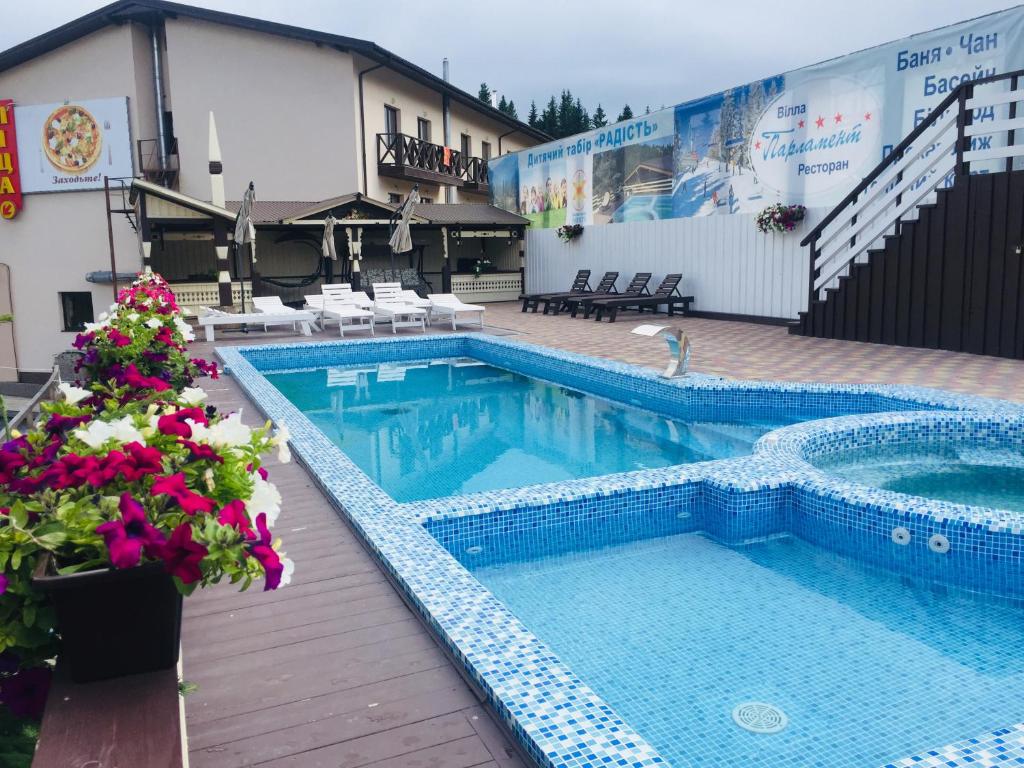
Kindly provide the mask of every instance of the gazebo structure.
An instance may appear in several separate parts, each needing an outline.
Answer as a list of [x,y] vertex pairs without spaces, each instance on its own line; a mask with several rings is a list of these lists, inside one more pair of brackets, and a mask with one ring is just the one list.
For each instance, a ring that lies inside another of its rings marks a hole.
[[[453,293],[470,302],[514,300],[523,290],[524,233],[529,220],[487,204],[417,204],[411,222],[414,250],[395,256],[388,246],[389,222],[397,206],[354,193],[319,201],[256,201],[251,212],[256,232],[256,262],[250,265],[248,255],[234,255],[229,245],[240,201],[227,201],[222,207],[137,178],[131,184],[130,202],[134,207],[144,264],[164,275],[185,307],[231,306],[256,295],[278,295],[286,302],[301,302],[303,294],[318,292],[320,283],[351,282],[367,287],[373,282],[400,281],[404,286],[426,292]],[[322,255],[325,220],[331,215],[335,220],[334,236],[337,261]],[[226,246],[229,253],[230,300],[218,256]]]

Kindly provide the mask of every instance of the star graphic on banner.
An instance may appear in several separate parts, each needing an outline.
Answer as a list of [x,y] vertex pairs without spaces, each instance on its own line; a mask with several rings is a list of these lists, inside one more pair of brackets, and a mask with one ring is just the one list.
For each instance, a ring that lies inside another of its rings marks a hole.
[[756,149],[760,149],[761,147],[761,143],[760,141],[756,141],[754,147]]
[[841,113],[837,113],[834,117],[834,121],[838,124],[842,121],[842,115]]
[[805,126],[805,121],[802,119],[798,121],[798,128],[804,128]]
[[824,118],[820,116],[819,116],[815,122],[818,128],[822,128],[824,125]]
[[872,119],[872,115],[870,112],[866,112],[864,116],[864,119],[869,121],[870,120]]

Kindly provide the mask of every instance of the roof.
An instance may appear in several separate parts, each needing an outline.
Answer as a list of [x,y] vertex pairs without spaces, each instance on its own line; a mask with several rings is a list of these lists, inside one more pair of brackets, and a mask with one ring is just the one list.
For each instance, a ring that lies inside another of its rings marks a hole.
[[[528,225],[529,221],[523,217],[488,204],[468,203],[442,204],[430,204],[420,203],[414,207],[414,219],[423,224],[446,225],[493,226]],[[333,197],[323,201],[254,201],[252,211],[253,222],[258,225],[287,224],[297,220],[313,218],[330,209],[353,202],[365,202],[386,210],[396,210],[396,206],[369,198],[358,193]],[[226,201],[224,209],[212,204],[142,179],[132,179],[131,199],[133,203],[139,191],[161,198],[204,214],[234,220],[241,203],[237,200]]]
[[489,204],[465,203],[444,204],[440,203],[420,203],[415,206],[414,213],[427,219],[433,224],[446,225],[454,224],[469,225],[525,225],[529,223],[528,219]]
[[0,73],[108,26],[133,21],[149,24],[167,17],[185,17],[309,42],[342,51],[356,53],[388,67],[461,103],[518,132],[543,142],[550,141],[553,137],[500,111],[467,92],[454,86],[426,70],[369,41],[228,13],[190,6],[165,0],[119,0],[0,53]]

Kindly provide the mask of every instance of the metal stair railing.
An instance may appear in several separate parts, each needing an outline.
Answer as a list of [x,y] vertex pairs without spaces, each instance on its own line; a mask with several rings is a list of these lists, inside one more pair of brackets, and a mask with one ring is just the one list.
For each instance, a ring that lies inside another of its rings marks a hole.
[[[1017,117],[1017,102],[1024,102],[1024,89],[1019,88],[1024,70],[961,82],[801,241],[801,246],[810,246],[810,265],[808,285],[808,309],[821,292],[849,270],[852,263],[865,260],[869,251],[879,245],[885,236],[898,233],[901,223],[942,186],[947,186],[954,177],[970,173],[971,163],[1005,160],[1005,170],[1012,170],[1014,157],[1024,157],[1024,145],[1015,145],[1015,132],[1024,128],[1024,117]],[[996,111],[1006,107],[1008,117],[997,117]]]

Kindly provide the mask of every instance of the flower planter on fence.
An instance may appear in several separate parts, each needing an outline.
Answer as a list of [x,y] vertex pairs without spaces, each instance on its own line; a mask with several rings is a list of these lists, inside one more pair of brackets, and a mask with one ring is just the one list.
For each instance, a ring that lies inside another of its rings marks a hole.
[[63,575],[57,574],[51,555],[41,557],[32,581],[33,587],[48,595],[54,607],[62,640],[61,660],[69,669],[73,681],[82,683],[169,668],[176,664],[179,655],[182,597],[162,563],[149,563],[122,570],[106,569]]

